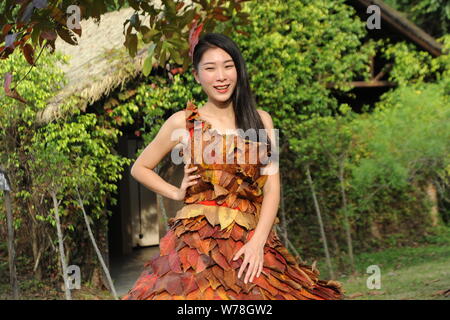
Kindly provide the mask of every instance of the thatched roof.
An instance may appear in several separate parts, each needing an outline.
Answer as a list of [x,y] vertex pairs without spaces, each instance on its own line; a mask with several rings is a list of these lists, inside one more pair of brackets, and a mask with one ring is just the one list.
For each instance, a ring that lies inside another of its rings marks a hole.
[[430,35],[406,18],[405,14],[400,12],[389,6],[380,0],[352,0],[348,3],[365,13],[366,17],[367,15],[366,11],[368,6],[372,5],[376,5],[380,8],[382,24],[386,24],[404,36],[405,38],[414,43],[422,49],[427,51],[434,56],[438,56],[442,54],[442,45],[438,42]]
[[69,64],[61,64],[60,68],[64,71],[68,81],[67,85],[49,102],[47,108],[37,114],[37,123],[47,123],[61,116],[60,104],[68,97],[76,95],[82,99],[77,107],[85,111],[86,107],[111,91],[137,76],[142,70],[144,61],[147,54],[147,47],[140,49],[134,59],[129,56],[123,44],[125,40],[123,32],[123,24],[128,17],[129,19],[135,10],[131,8],[125,8],[119,11],[108,13],[102,16],[99,25],[92,18],[81,21],[82,31],[82,36],[77,38],[78,46],[71,45],[58,38],[55,44],[56,50],[71,57]]

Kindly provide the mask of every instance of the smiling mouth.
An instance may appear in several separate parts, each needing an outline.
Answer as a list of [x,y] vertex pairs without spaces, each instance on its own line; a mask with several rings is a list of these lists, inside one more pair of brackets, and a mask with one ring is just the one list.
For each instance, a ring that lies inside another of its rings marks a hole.
[[216,89],[221,90],[229,89],[227,88],[231,85],[229,84],[225,85],[217,86],[212,86]]

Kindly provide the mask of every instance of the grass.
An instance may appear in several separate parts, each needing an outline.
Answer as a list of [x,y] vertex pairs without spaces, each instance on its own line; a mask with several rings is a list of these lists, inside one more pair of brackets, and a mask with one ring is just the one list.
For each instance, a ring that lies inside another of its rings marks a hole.
[[[355,275],[340,275],[336,280],[342,282],[345,290],[346,299],[365,300],[406,300],[410,299],[421,300],[450,300],[450,231],[446,229],[439,235],[431,236],[425,240],[431,244],[414,247],[390,248],[376,252],[362,253],[355,256]],[[380,289],[369,289],[367,283],[368,279],[373,273],[368,273],[367,268],[372,265],[377,265],[380,270]],[[321,272],[321,278],[325,279],[329,278],[324,261],[318,261],[318,267]]]

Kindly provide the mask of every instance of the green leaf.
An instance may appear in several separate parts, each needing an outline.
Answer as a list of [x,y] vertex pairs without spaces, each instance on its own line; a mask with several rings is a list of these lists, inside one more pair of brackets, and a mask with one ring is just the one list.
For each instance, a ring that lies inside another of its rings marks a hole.
[[144,62],[143,70],[143,74],[147,77],[150,73],[152,69],[152,64],[154,52],[154,50],[156,46],[153,42],[148,49],[148,54]]

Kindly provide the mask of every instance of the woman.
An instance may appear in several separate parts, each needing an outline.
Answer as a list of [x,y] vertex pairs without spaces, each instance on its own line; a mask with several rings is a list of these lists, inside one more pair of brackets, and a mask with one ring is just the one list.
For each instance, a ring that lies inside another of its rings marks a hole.
[[[319,271],[313,267],[299,264],[281,243],[276,233],[274,225],[280,198],[280,180],[277,164],[272,158],[276,136],[270,115],[261,109],[256,109],[249,82],[244,60],[236,44],[223,34],[209,33],[201,37],[193,52],[193,75],[209,98],[201,109],[189,101],[186,109],[171,116],[164,124],[155,138],[139,156],[132,168],[131,173],[138,181],[153,191],[174,200],[184,201],[185,205],[169,222],[170,230],[160,241],[160,253],[144,265],[145,269],[132,288],[122,299],[201,299],[205,300],[220,299],[310,299],[317,300],[342,299],[343,291],[339,282],[318,280]],[[178,143],[184,144],[183,157],[188,158],[183,180],[179,188],[166,182],[152,170]],[[182,129],[188,129],[187,139],[172,140],[172,133]],[[256,150],[258,156],[256,162],[250,163],[251,156]],[[258,134],[245,136],[241,132]]]

